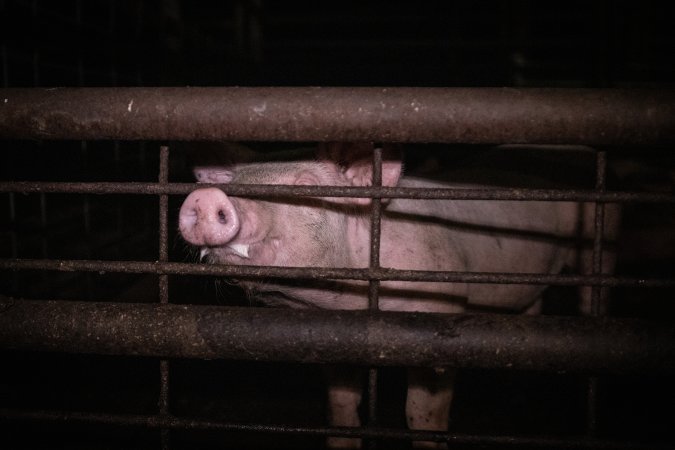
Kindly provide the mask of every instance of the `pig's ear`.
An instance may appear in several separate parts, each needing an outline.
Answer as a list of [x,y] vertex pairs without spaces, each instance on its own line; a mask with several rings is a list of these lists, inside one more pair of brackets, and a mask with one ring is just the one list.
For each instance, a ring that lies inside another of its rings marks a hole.
[[193,167],[193,172],[197,182],[206,183],[215,183],[224,184],[228,183],[233,179],[235,167],[238,164],[249,162],[255,159],[256,153],[252,150],[242,145],[234,143],[208,142],[199,142],[190,146],[188,157]]
[[[333,163],[347,182],[353,186],[371,186],[373,182],[373,153],[374,145],[370,143],[327,143],[319,145],[319,159]],[[392,187],[398,184],[402,171],[402,157],[400,147],[386,144],[382,148],[382,186]]]

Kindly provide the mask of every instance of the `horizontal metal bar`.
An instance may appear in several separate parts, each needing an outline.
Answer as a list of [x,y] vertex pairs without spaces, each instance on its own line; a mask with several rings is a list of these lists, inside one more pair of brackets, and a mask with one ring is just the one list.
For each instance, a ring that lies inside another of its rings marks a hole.
[[475,435],[460,433],[448,433],[428,431],[395,429],[379,427],[305,427],[278,425],[246,424],[167,416],[151,415],[130,415],[61,411],[25,411],[0,408],[0,420],[61,422],[65,424],[93,424],[117,426],[130,426],[182,430],[215,430],[225,432],[238,432],[322,436],[356,437],[378,439],[401,439],[423,441],[446,441],[456,445],[533,447],[538,448],[593,449],[619,450],[626,449],[671,449],[669,445],[656,442],[645,443],[621,441],[575,436],[564,437],[542,436]]
[[512,188],[479,189],[459,188],[414,188],[380,187],[326,186],[254,185],[234,184],[219,185],[215,184],[173,183],[169,184],[130,182],[121,183],[105,182],[6,182],[0,182],[0,192],[104,194],[186,195],[198,188],[216,186],[229,195],[257,197],[269,196],[326,197],[397,198],[463,200],[559,201],[610,202],[653,202],[670,203],[675,202],[675,195],[666,193],[632,192],[601,192],[588,190],[538,189]]
[[13,88],[0,90],[0,137],[26,139],[97,139],[305,141],[339,141],[572,144],[606,145],[675,143],[675,90],[623,89],[470,88],[324,88],[317,87],[265,88],[192,88]]
[[189,263],[132,261],[69,260],[0,259],[0,269],[21,270],[49,270],[70,272],[79,271],[89,272],[140,273],[150,274],[219,276],[235,278],[325,279],[337,279],[393,281],[420,281],[470,283],[516,284],[563,286],[644,287],[664,287],[675,286],[675,278],[640,278],[605,275],[540,274],[518,273],[402,270],[386,268],[327,268],[305,267],[243,266]]
[[316,363],[335,363],[440,367],[497,368],[578,372],[675,373],[675,330],[671,325],[624,319],[480,314],[475,315],[356,311],[303,310],[159,304],[134,304],[91,302],[8,300],[0,301],[0,347],[10,349],[182,358],[215,358]]

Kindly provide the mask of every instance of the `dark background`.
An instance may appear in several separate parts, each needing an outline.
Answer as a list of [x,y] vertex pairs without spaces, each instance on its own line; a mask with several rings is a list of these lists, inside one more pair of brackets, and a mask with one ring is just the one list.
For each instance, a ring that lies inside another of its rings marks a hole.
[[[124,1],[100,0],[38,1],[0,0],[0,81],[3,87],[103,86],[482,86],[615,88],[620,87],[673,88],[675,80],[675,4],[668,2],[421,1],[413,2],[379,1]],[[74,195],[0,194],[0,258],[158,260],[158,207],[155,197]],[[175,415],[252,423],[322,426],[325,421],[320,367],[220,361],[171,361],[171,410]],[[137,414],[157,413],[158,365],[155,359],[5,352],[0,357],[0,407]],[[465,370],[459,380],[450,428],[457,433],[576,436],[585,434],[585,377],[574,375]],[[0,141],[0,178],[4,181],[156,181],[158,168],[158,142],[67,142]],[[603,377],[600,387],[600,437],[673,443],[672,377]],[[152,302],[158,299],[156,276],[114,274],[0,271],[0,295],[17,298]],[[670,205],[627,205],[624,218],[617,273],[630,276],[672,277],[675,269],[675,212]],[[150,448],[159,446],[158,431],[107,427],[1,421],[0,448]],[[610,167],[616,173],[610,188],[673,193],[675,166],[670,148],[609,148]],[[316,448],[323,440],[259,434],[173,432],[173,448]],[[615,289],[611,314],[673,322],[673,292],[669,289]],[[228,284],[204,277],[170,277],[170,300],[175,303],[247,304]],[[384,426],[403,426],[404,371],[398,367],[382,370],[380,416]],[[574,291],[558,289],[548,293],[550,313],[574,314]],[[174,231],[170,239],[171,261],[196,260]],[[179,155],[171,155],[171,180],[188,180],[188,169]],[[465,146],[428,146],[430,150],[465,156],[479,149]],[[181,198],[170,198],[170,222],[173,231]]]
[[425,1],[421,2],[365,1],[191,1],[169,0],[121,1],[27,1],[3,0],[2,7],[2,42],[3,84],[9,86],[299,85],[406,86],[549,86],[572,87],[672,86],[675,74],[673,21],[675,6],[669,2],[574,1],[560,2],[524,1]]

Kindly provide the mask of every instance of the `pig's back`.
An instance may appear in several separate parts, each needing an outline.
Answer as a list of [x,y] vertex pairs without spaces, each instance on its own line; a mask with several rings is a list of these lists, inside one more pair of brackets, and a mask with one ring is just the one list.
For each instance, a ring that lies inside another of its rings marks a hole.
[[[558,273],[577,244],[576,236],[579,211],[579,205],[568,202],[430,200],[396,199],[388,206],[382,240],[394,234],[394,241],[409,240],[417,244],[404,244],[416,250],[410,258],[395,251],[391,261],[384,260],[382,264],[401,269],[483,272]],[[539,286],[470,284],[461,286],[449,284],[446,289],[467,294],[469,305],[518,309],[525,308],[535,300],[544,288]],[[449,184],[409,177],[401,181],[401,187],[435,188],[440,187],[465,188],[480,188],[485,186],[462,184]]]

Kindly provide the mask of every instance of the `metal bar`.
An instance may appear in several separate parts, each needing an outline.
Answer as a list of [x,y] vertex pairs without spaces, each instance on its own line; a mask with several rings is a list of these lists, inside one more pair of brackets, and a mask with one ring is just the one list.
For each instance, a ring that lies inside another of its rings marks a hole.
[[[168,262],[168,195],[162,194],[159,198],[159,262]],[[166,358],[159,361],[160,381],[160,389],[158,403],[158,408],[160,416],[166,417],[170,414],[169,407],[169,383],[170,371],[169,362]],[[168,183],[169,163],[169,148],[166,146],[160,146],[159,175],[159,184],[164,185]],[[159,277],[159,295],[161,304],[169,304],[169,294],[168,275],[162,273]],[[163,450],[167,450],[170,446],[170,430],[166,428],[162,428],[160,437]]]
[[[370,250],[369,269],[380,269],[380,251],[382,200],[379,198],[371,198],[370,233]],[[378,372],[376,368],[371,367],[368,371],[368,425],[373,426],[377,423],[377,402]],[[376,146],[373,150],[373,158],[372,162],[373,166],[372,186],[377,187],[382,187],[382,147]],[[374,311],[379,310],[379,304],[380,280],[369,280],[369,310]],[[377,441],[371,439],[367,446],[371,449],[377,448]]]
[[[170,374],[169,369],[169,362],[166,358],[159,361],[160,371],[160,392],[158,404],[159,416],[165,418],[170,417],[169,406],[169,378]],[[170,446],[171,435],[170,434],[170,429],[166,427],[162,427],[160,431],[160,438],[163,450],[167,450]]]
[[[41,193],[39,197],[40,197],[40,224],[42,231],[47,230],[48,226],[47,211],[47,199],[44,193]],[[41,251],[43,258],[48,258],[48,240],[45,234],[41,234],[40,240],[41,244]]]
[[[10,254],[12,258],[17,258],[19,253],[19,241],[17,232],[16,209],[16,195],[13,193],[8,193],[8,208],[9,230],[9,235],[11,252]],[[13,272],[12,277],[11,292],[18,292],[19,280],[17,274]]]
[[[159,262],[168,262],[168,194],[161,194],[159,200]],[[161,146],[160,151],[159,178],[159,185],[165,185],[168,183],[169,157],[169,150],[167,146]],[[164,274],[159,277],[159,291],[161,303],[168,303],[168,276]]]
[[[380,198],[371,198],[371,208],[370,223],[371,227],[370,234],[370,248],[369,269],[380,269],[380,248],[381,226],[382,203]],[[373,150],[373,173],[372,186],[377,187],[382,187],[382,148],[378,147]],[[378,309],[379,280],[371,280],[369,292],[369,307],[372,311]]]
[[455,445],[487,446],[504,447],[502,446],[545,448],[622,450],[623,449],[650,449],[659,450],[672,448],[669,444],[654,442],[642,442],[618,441],[577,436],[563,437],[541,436],[475,435],[468,434],[396,429],[376,427],[351,428],[339,427],[303,427],[279,425],[246,424],[176,417],[165,417],[149,415],[129,415],[58,411],[28,411],[0,408],[0,420],[10,420],[60,422],[67,424],[97,424],[101,425],[158,428],[166,428],[176,430],[214,430],[226,432],[240,432],[321,436],[336,436],[352,438],[360,437],[371,438],[402,439],[420,441],[446,441]]
[[[227,194],[237,196],[262,197],[266,196],[323,197],[385,198],[406,198],[428,200],[438,199],[453,200],[501,200],[524,201],[571,201],[592,202],[596,201],[610,203],[621,202],[675,203],[675,195],[664,193],[630,192],[599,192],[592,190],[533,189],[516,188],[480,189],[446,188],[359,187],[345,186],[307,186],[231,184],[227,185],[209,184],[203,183],[199,187],[217,187]],[[193,183],[169,183],[165,185],[157,183],[129,182],[122,183],[106,182],[95,183],[81,182],[6,182],[0,182],[0,192],[41,193],[115,194],[186,195],[198,187]]]
[[0,420],[24,420],[58,422],[69,424],[93,424],[155,428],[163,427],[178,430],[216,430],[226,432],[241,432],[323,436],[355,437],[435,441],[446,441],[455,445],[486,446],[504,447],[502,446],[545,448],[622,450],[622,449],[650,449],[659,450],[672,448],[669,444],[654,442],[615,441],[611,440],[572,436],[568,437],[533,436],[478,435],[412,430],[395,429],[376,427],[353,428],[335,427],[304,427],[277,425],[245,424],[175,417],[165,417],[146,415],[128,415],[55,411],[23,411],[0,408]]
[[0,347],[9,349],[186,358],[216,358],[314,363],[415,366],[423,367],[496,368],[575,372],[675,373],[675,329],[669,324],[648,322],[643,320],[583,317],[504,315],[480,314],[473,315],[359,311],[334,311],[175,305],[92,302],[1,300],[0,305]]
[[[605,207],[604,203],[596,202],[594,214],[594,237],[592,257],[592,275],[602,274],[602,256],[603,250],[604,228]],[[599,380],[597,376],[593,376],[588,379],[587,392],[587,415],[586,419],[587,429],[587,433],[591,436],[596,436],[598,427],[597,394]],[[596,178],[595,189],[599,192],[604,192],[606,183],[606,172],[607,160],[605,151],[598,151],[596,157]],[[590,312],[592,316],[598,316],[601,312],[601,304],[602,287],[598,286],[592,286],[591,291],[591,303]]]
[[485,88],[347,88],[296,87],[276,88],[216,87],[190,88],[59,88],[43,89],[9,88],[0,90],[0,137],[24,139],[224,140],[280,141],[405,142],[583,144],[589,145],[664,144],[675,142],[675,90],[623,89]]
[[371,269],[296,267],[256,266],[238,266],[191,263],[130,261],[4,259],[0,259],[0,269],[25,270],[85,271],[92,272],[137,273],[179,275],[201,275],[231,277],[306,279],[348,279],[357,280],[454,282],[477,283],[547,285],[564,286],[596,285],[607,287],[666,287],[675,286],[675,278],[638,278],[607,275],[536,274],[512,273],[399,270],[387,268]]
[[[82,205],[83,227],[86,238],[84,241],[84,256],[86,259],[90,259],[92,254],[92,213],[90,197],[89,195],[82,195]],[[83,163],[84,172],[88,172],[90,167],[89,159],[90,153],[87,141],[80,141],[80,152]],[[87,273],[85,277],[87,299],[93,299],[93,279],[90,273]]]
[[[596,202],[595,207],[594,222],[594,237],[592,257],[592,273],[595,275],[602,273],[602,256],[603,250],[604,228],[605,207],[604,203]],[[607,160],[605,151],[598,151],[596,159],[596,185],[595,187],[598,192],[605,192],[606,172]],[[592,286],[591,314],[596,316],[600,314],[600,305],[602,288],[598,286]]]

